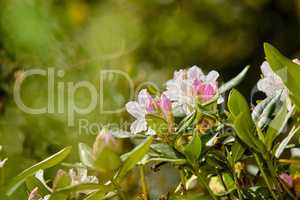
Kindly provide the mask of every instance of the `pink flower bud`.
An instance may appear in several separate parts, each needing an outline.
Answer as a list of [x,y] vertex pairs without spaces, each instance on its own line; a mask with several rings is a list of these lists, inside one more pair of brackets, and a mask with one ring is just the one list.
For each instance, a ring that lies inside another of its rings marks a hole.
[[165,115],[166,115],[171,112],[172,108],[171,102],[169,98],[166,95],[162,94],[158,103],[160,107],[160,108]]
[[193,82],[192,87],[192,91],[193,95],[198,96],[200,95],[201,91],[201,86],[203,83],[203,82],[197,79],[196,78]]
[[151,95],[147,94],[145,101],[145,108],[148,113],[153,113],[155,110],[155,102]]
[[197,96],[200,96],[201,100],[206,101],[210,100],[216,94],[217,90],[217,82],[206,83],[196,79],[197,80],[194,80],[192,88],[193,90],[193,94]]
[[279,176],[281,180],[283,180],[290,188],[293,187],[293,180],[291,176],[286,173],[281,173]]

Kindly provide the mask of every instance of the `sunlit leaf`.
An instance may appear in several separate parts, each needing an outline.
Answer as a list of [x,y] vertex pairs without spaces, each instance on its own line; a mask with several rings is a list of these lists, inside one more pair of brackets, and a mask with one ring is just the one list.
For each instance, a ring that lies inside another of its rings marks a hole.
[[189,160],[194,161],[198,159],[201,153],[202,149],[202,144],[199,136],[197,132],[194,132],[193,137],[189,144],[187,144],[184,148],[184,153]]
[[271,45],[267,43],[264,44],[264,49],[267,60],[274,72],[278,75],[289,90],[292,98],[297,106],[300,107],[300,87],[299,83],[300,71],[300,66],[289,59],[280,53],[276,48]]
[[10,196],[25,180],[27,177],[32,175],[36,173],[38,170],[45,169],[52,167],[58,164],[62,161],[69,155],[71,151],[71,147],[66,147],[66,148],[40,162],[25,170],[18,175],[13,178],[12,179],[8,184],[8,185],[6,188],[6,195]]
[[231,89],[239,84],[245,77],[250,67],[249,65],[247,66],[235,77],[221,86],[219,89],[219,93],[223,93]]
[[145,140],[131,151],[132,152],[127,153],[127,156],[117,174],[115,177],[116,182],[117,181],[120,181],[134,166],[146,155],[150,148],[151,144],[153,140],[153,137],[149,137]]

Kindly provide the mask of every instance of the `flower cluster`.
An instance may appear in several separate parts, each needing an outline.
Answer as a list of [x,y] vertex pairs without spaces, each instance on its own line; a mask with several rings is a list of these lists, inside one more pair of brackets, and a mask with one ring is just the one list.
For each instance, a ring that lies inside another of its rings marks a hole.
[[[126,109],[135,119],[130,127],[130,131],[111,130],[107,126],[99,133],[92,147],[81,142],[78,147],[80,160],[80,164],[64,163],[63,167],[68,168],[68,173],[61,169],[52,181],[45,181],[41,170],[34,176],[37,170],[49,168],[61,162],[71,151],[68,147],[23,172],[10,182],[4,190],[5,195],[10,196],[21,183],[25,181],[30,192],[29,199],[33,200],[40,199],[73,199],[113,199],[117,197],[123,200],[127,199],[127,192],[123,185],[129,172],[139,166],[140,186],[137,198],[146,200],[159,198],[147,186],[146,173],[155,173],[162,165],[172,166],[179,171],[180,177],[176,189],[168,192],[169,199],[206,199],[251,200],[266,199],[275,200],[288,199],[295,200],[300,198],[300,174],[299,147],[298,140],[300,132],[300,88],[297,81],[300,74],[300,60],[290,60],[269,44],[265,44],[266,61],[261,65],[262,77],[257,84],[258,89],[266,94],[266,98],[260,99],[253,105],[249,106],[247,100],[238,90],[234,89],[245,77],[249,67],[245,68],[234,78],[222,84],[218,81],[219,75],[217,71],[210,71],[207,75],[197,66],[176,71],[173,78],[166,82],[166,90],[153,95],[145,89],[140,90],[136,101],[131,101],[126,104]],[[136,146],[130,151],[121,155],[118,147],[122,143],[118,139],[132,141]],[[153,172],[148,172],[144,167],[150,164]],[[163,193],[159,199],[166,198]]]

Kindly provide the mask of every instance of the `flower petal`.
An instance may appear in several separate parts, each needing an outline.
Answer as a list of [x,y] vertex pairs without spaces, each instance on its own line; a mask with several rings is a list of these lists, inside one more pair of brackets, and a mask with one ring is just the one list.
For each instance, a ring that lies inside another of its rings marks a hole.
[[208,83],[215,82],[216,82],[219,76],[219,73],[217,71],[213,70],[209,72],[205,79],[207,79],[204,81]]
[[151,96],[146,89],[143,89],[139,92],[138,97],[138,103],[143,106],[145,107],[147,100],[149,100],[149,98],[153,98]]
[[187,74],[187,79],[192,80],[198,79],[199,80],[203,80],[204,76],[203,72],[202,71],[198,66],[195,65],[193,66],[192,67],[188,69]]
[[145,120],[146,119],[138,119],[136,120],[131,124],[130,129],[131,133],[135,134],[140,132],[148,130],[147,129],[147,124]]
[[135,101],[130,101],[132,102],[128,102],[126,105],[126,109],[128,112],[129,113],[137,119],[144,118],[145,114],[145,111],[140,104],[139,104]]

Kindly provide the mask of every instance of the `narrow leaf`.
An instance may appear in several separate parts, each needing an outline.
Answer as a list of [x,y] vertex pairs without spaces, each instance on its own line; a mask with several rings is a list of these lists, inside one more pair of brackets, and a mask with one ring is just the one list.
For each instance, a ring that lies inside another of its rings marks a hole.
[[115,177],[115,179],[117,182],[121,180],[139,161],[144,157],[149,150],[152,142],[153,141],[153,137],[149,137],[145,140],[131,151],[132,152],[127,153],[127,156],[123,164]]
[[38,170],[45,169],[52,167],[58,164],[62,161],[69,155],[71,151],[71,147],[66,147],[66,148],[40,162],[36,164],[25,170],[18,175],[13,178],[12,179],[8,184],[8,185],[6,188],[6,195],[10,196],[25,180],[28,177],[36,173]]

